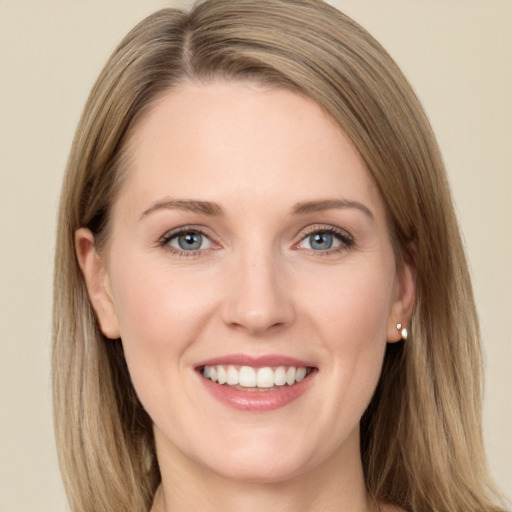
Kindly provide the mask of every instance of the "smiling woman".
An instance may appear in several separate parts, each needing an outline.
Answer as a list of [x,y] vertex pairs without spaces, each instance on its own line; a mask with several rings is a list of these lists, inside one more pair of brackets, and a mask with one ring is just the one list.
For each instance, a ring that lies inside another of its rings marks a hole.
[[439,151],[425,116],[407,81],[381,46],[354,22],[328,5],[312,0],[209,1],[198,3],[190,12],[162,9],[139,24],[116,49],[90,95],[72,149],[62,194],[57,248],[54,314],[54,397],[61,466],[73,511],[112,511],[259,510],[330,511],[497,511],[485,467],[480,428],[480,358],[477,322],[466,264]]
[[[400,340],[395,324],[409,321],[413,296],[412,274],[405,262],[397,269],[382,200],[362,158],[339,127],[311,100],[288,90],[237,81],[213,81],[198,85],[184,81],[160,98],[137,124],[127,145],[126,177],[112,206],[107,247],[96,247],[90,229],[80,228],[76,235],[78,256],[103,333],[110,338],[121,338],[128,369],[137,395],[154,424],[156,450],[160,455],[162,480],[168,508],[174,511],[173,490],[186,483],[178,458],[187,457],[191,486],[206,469],[218,478],[239,482],[238,500],[250,500],[250,483],[314,482],[321,487],[334,463],[344,472],[361,475],[359,451],[359,421],[372,396],[380,374],[386,343]],[[352,498],[360,509],[367,499],[363,478],[356,494],[351,476]],[[332,495],[315,496],[315,501],[329,505]],[[293,499],[308,503],[301,491]],[[280,500],[291,500],[284,491]],[[197,507],[202,497],[194,496]]]

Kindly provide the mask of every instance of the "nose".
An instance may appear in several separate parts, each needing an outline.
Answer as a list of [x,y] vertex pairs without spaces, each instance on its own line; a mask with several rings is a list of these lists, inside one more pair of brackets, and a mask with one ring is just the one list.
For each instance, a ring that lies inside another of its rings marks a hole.
[[228,278],[230,282],[223,303],[222,312],[223,320],[230,328],[237,329],[253,336],[261,336],[271,331],[289,326],[295,321],[295,310],[293,298],[293,292],[283,270],[272,255],[268,254],[253,255],[240,259]]

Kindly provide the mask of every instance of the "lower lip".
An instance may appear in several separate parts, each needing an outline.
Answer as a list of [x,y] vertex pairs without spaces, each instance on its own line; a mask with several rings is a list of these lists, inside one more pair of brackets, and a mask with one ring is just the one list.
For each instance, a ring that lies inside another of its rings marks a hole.
[[235,409],[254,412],[263,412],[275,410],[285,406],[297,399],[308,389],[317,371],[312,370],[305,379],[291,386],[286,385],[271,391],[244,391],[228,385],[221,385],[203,377],[202,375],[198,374],[200,379],[207,390],[219,401]]

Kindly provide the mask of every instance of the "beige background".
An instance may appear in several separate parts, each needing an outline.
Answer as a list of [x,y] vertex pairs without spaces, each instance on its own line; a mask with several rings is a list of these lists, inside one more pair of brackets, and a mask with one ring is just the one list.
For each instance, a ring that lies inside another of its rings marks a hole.
[[[55,215],[60,183],[74,129],[92,82],[117,42],[143,15],[172,2],[124,0],[95,1],[63,0],[0,0],[0,512],[38,512],[67,510],[56,461],[52,429],[49,374],[49,348],[52,260]],[[487,372],[484,430],[492,472],[509,498],[512,494],[512,174],[512,0],[341,0],[332,2],[360,22],[378,38],[401,65],[425,105],[443,149],[468,250],[485,345]]]

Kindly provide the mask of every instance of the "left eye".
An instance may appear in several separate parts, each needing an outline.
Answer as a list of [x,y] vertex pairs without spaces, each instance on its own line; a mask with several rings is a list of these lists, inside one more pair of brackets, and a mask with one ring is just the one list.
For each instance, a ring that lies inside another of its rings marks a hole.
[[179,250],[184,251],[193,251],[207,248],[211,245],[211,241],[204,235],[196,231],[185,231],[177,234],[171,237],[167,240],[167,244],[172,247]]
[[331,249],[335,249],[345,245],[349,245],[349,241],[344,239],[341,235],[327,231],[317,231],[310,234],[303,239],[299,245],[299,247],[309,249],[316,251],[325,251]]

